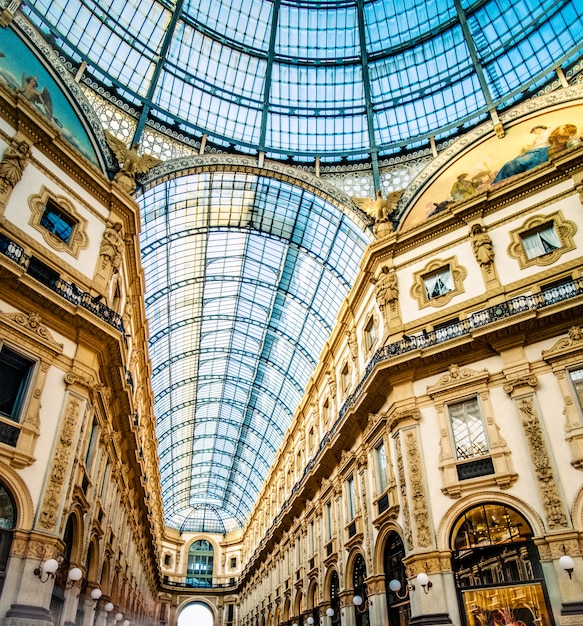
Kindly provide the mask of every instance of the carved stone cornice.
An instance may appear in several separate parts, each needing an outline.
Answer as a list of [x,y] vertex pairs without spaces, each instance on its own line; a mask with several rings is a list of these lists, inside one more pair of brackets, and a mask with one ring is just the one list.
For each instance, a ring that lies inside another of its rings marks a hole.
[[561,359],[572,354],[573,353],[583,351],[583,329],[579,326],[574,326],[569,329],[567,337],[560,338],[549,350],[542,351],[542,357],[545,361],[550,362]]
[[63,344],[57,342],[48,329],[43,323],[40,315],[34,312],[29,314],[19,312],[15,313],[5,313],[0,310],[0,323],[3,323],[24,334],[57,355],[63,352]]
[[503,385],[503,388],[506,393],[510,395],[517,389],[524,387],[528,387],[534,389],[538,383],[538,379],[536,375],[532,374],[527,374],[522,376],[518,376],[507,380]]
[[441,394],[445,394],[450,391],[466,385],[471,385],[484,384],[488,381],[489,373],[487,369],[478,371],[468,368],[460,369],[457,364],[453,364],[448,368],[448,372],[440,377],[436,384],[427,387],[427,393],[433,398]]
[[400,425],[411,420],[416,422],[420,420],[421,416],[420,410],[414,406],[406,407],[401,408],[395,407],[395,410],[389,412],[387,416],[387,424],[388,428],[391,432]]

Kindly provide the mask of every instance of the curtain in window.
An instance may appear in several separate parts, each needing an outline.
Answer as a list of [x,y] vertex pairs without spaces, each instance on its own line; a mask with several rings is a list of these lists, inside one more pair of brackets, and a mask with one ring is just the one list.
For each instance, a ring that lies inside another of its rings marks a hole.
[[426,295],[427,299],[438,297],[448,292],[453,290],[454,286],[453,279],[449,267],[445,269],[429,276],[423,278],[426,291]]
[[526,255],[529,260],[549,253],[561,247],[561,243],[556,232],[553,223],[543,229],[529,235],[525,235],[522,239]]

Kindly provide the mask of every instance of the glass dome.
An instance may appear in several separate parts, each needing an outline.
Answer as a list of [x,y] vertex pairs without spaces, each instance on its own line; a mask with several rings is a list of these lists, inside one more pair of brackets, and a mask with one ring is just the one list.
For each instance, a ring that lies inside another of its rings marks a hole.
[[160,124],[199,139],[204,134],[221,149],[252,153],[260,151],[273,158],[372,159],[450,135],[467,126],[483,120],[490,110],[506,107],[552,78],[557,67],[565,69],[580,56],[583,38],[583,14],[574,0],[45,0],[26,1],[23,10],[77,68],[86,61],[85,80],[130,105],[139,117],[135,140],[140,137],[145,124]]
[[[372,168],[375,191],[380,188],[379,159],[449,138],[561,78],[580,60],[583,43],[583,14],[574,0],[142,0],[25,0],[20,9],[58,51],[76,77],[122,108],[136,122],[132,143],[142,140],[145,128],[154,128],[221,151],[257,155],[283,161],[320,161],[331,166],[359,160]],[[335,321],[340,305],[350,290],[365,248],[373,237],[366,224],[307,188],[253,172],[196,172],[150,184],[139,199],[142,212],[142,246],[163,498],[167,524],[179,530],[229,532],[245,523]]]

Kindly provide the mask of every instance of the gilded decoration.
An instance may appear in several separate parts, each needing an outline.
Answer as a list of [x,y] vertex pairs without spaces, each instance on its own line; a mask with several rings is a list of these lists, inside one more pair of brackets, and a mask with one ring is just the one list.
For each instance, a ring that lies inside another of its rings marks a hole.
[[[530,218],[519,228],[510,231],[511,243],[508,248],[508,255],[517,260],[521,269],[533,266],[546,266],[556,262],[564,253],[574,250],[576,247],[573,237],[577,231],[577,227],[575,223],[565,219],[561,211],[557,211],[548,215],[537,215]],[[528,259],[524,245],[523,236],[551,222],[561,245],[553,251]]]
[[539,492],[549,527],[553,529],[567,526],[567,519],[562,504],[544,439],[533,396],[526,396],[515,400],[523,426],[530,452],[533,465],[538,482]]
[[[40,193],[30,196],[28,201],[31,212],[29,224],[41,233],[46,243],[55,250],[69,253],[76,258],[78,258],[80,250],[88,248],[89,240],[87,233],[87,220],[76,210],[74,206],[67,198],[54,194],[43,186]],[[69,241],[65,241],[46,228],[42,223],[43,215],[50,199],[73,223],[72,230]]]
[[57,525],[59,508],[72,450],[74,435],[81,412],[82,402],[77,398],[70,396],[64,414],[64,420],[51,469],[39,520],[40,526],[48,530],[55,530]]
[[[457,262],[456,256],[446,259],[435,259],[431,261],[421,270],[413,273],[413,285],[410,291],[411,296],[416,300],[420,309],[430,306],[437,307],[441,307],[446,305],[452,300],[454,296],[464,293],[463,282],[467,275],[467,270]],[[441,295],[433,297],[428,297],[425,280],[429,276],[440,271],[449,271],[453,285],[451,289]]]

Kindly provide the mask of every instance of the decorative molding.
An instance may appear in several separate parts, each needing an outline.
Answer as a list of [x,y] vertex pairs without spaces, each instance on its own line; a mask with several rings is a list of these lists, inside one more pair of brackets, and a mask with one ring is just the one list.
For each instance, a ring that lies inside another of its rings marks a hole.
[[[88,221],[76,210],[74,206],[66,197],[55,195],[43,186],[38,194],[29,196],[28,201],[31,212],[29,223],[32,227],[39,231],[48,245],[58,251],[64,251],[69,253],[76,258],[78,258],[80,250],[88,248],[89,240],[87,233],[87,227]],[[74,224],[69,243],[65,242],[42,225],[41,221],[49,199],[66,215],[74,222]]]
[[[553,264],[565,253],[574,250],[576,247],[573,237],[577,231],[577,227],[575,223],[565,219],[561,211],[557,211],[548,215],[535,215],[528,219],[521,227],[511,230],[509,233],[512,241],[507,250],[509,256],[517,260],[521,270],[531,266],[545,266]],[[553,222],[558,237],[561,242],[562,246],[549,253],[534,257],[530,259],[527,257],[523,242],[523,235],[549,222]]]
[[16,313],[5,313],[0,310],[0,320],[10,324],[13,328],[21,331],[25,331],[28,336],[42,343],[45,347],[49,348],[52,352],[61,353],[63,349],[63,344],[57,342],[53,337],[47,327],[43,324],[41,316],[35,312],[28,314],[18,312]]
[[546,516],[548,525],[551,529],[566,527],[568,522],[564,511],[543,435],[536,409],[533,394],[515,399],[516,404],[522,423],[531,456],[532,463],[535,471],[539,492]]
[[405,444],[407,452],[408,467],[409,473],[409,491],[413,505],[413,517],[415,524],[417,542],[420,547],[426,548],[432,544],[431,533],[429,522],[429,514],[423,479],[423,470],[419,448],[416,433],[411,429],[405,435]]
[[487,383],[489,378],[489,371],[485,369],[479,371],[468,368],[461,369],[457,364],[453,364],[448,367],[448,372],[440,377],[436,384],[427,387],[427,392],[429,396],[433,398],[436,396],[460,387],[464,385],[475,385]]
[[395,440],[395,450],[396,454],[398,475],[399,491],[403,514],[403,525],[405,542],[407,546],[408,552],[412,551],[414,547],[413,535],[411,527],[410,510],[407,496],[408,494],[408,490],[405,475],[404,465],[401,441],[401,437],[397,437]]
[[579,351],[583,350],[583,329],[579,326],[572,326],[568,332],[568,336],[560,339],[548,350],[542,351],[542,358],[547,361],[551,361],[565,356],[575,351]]
[[530,387],[534,389],[538,383],[538,379],[536,375],[532,374],[527,375],[514,377],[514,378],[506,380],[503,386],[503,390],[508,394],[512,394],[515,389],[522,387]]
[[52,467],[50,473],[40,514],[39,525],[46,530],[56,530],[61,497],[65,488],[67,472],[73,448],[73,442],[78,420],[81,414],[82,401],[70,394],[64,413],[63,425],[60,434],[55,453]]
[[[454,296],[464,293],[463,282],[467,276],[467,270],[457,262],[457,258],[455,256],[444,260],[436,259],[431,261],[421,270],[413,273],[413,285],[410,290],[411,297],[416,300],[420,309],[430,306],[437,307],[441,307],[446,305],[452,300]],[[427,276],[441,269],[445,269],[449,268],[454,285],[453,289],[440,296],[432,298],[427,298],[424,279]]]

